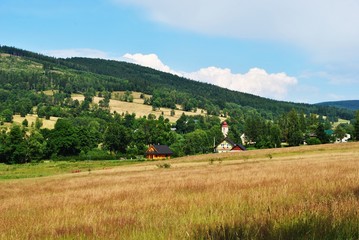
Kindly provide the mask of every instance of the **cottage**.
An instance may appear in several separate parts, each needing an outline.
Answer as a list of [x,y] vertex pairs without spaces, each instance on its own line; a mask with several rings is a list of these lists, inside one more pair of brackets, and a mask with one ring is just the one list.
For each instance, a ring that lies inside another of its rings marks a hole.
[[223,121],[222,126],[222,133],[224,137],[224,138],[221,143],[216,146],[215,148],[215,152],[219,153],[226,152],[236,152],[245,151],[246,149],[245,147],[232,141],[228,136],[229,127],[227,123]]
[[166,145],[150,145],[146,152],[146,157],[147,159],[156,160],[170,159],[172,154],[173,154],[172,150]]
[[226,137],[221,143],[216,146],[215,151],[215,152],[219,153],[226,152],[236,152],[245,151],[246,149],[245,147],[240,144],[237,144],[230,139],[231,138]]

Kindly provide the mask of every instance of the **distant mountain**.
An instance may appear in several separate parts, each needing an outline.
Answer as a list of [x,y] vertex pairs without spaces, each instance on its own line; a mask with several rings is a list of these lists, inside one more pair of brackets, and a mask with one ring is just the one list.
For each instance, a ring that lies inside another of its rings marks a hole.
[[343,108],[351,110],[359,110],[359,100],[346,100],[344,101],[334,101],[318,103],[317,105],[324,106],[330,106],[339,108]]

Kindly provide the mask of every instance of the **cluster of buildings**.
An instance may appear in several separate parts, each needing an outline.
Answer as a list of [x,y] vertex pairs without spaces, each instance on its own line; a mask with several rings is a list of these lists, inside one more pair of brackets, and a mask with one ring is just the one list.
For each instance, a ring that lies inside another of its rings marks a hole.
[[[228,137],[229,128],[228,124],[224,121],[221,126],[222,130],[223,138],[221,142],[216,146],[214,146],[214,152],[218,153],[231,152],[238,152],[245,151],[246,149],[243,145],[236,143]],[[150,145],[146,152],[146,158],[150,160],[157,160],[170,159],[173,153],[171,149],[166,145]]]

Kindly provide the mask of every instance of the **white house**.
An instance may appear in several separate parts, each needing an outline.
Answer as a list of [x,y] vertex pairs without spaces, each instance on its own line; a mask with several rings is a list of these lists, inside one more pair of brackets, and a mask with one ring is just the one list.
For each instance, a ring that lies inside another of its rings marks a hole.
[[222,133],[224,137],[220,144],[218,144],[215,148],[215,152],[219,153],[228,152],[236,152],[245,151],[246,149],[245,147],[240,144],[238,144],[234,142],[228,137],[228,133],[229,129],[228,124],[225,122],[223,122],[222,125]]
[[338,138],[336,139],[335,143],[344,143],[348,142],[348,141],[351,137],[351,135],[349,134],[345,134],[345,135],[342,139]]

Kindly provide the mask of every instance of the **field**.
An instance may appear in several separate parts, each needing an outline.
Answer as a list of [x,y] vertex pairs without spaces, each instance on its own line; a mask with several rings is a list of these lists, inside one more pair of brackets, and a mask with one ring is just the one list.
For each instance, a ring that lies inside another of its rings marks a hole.
[[[150,114],[154,114],[158,118],[163,113],[164,118],[169,118],[170,122],[176,122],[180,116],[184,113],[189,116],[194,115],[205,115],[205,111],[198,109],[197,112],[187,112],[180,110],[175,110],[175,115],[171,117],[171,109],[165,108],[161,108],[155,111],[152,110],[152,106],[143,104],[143,99],[139,98],[141,93],[137,92],[133,92],[134,99],[133,102],[127,102],[116,100],[111,99],[109,104],[111,112],[124,113],[128,112],[129,114],[135,113],[137,117],[147,116]],[[19,124],[23,122],[25,118],[28,120],[28,124],[30,127],[32,123],[35,123],[37,116],[36,114],[29,114],[25,117],[21,117],[20,115],[13,115],[13,122]],[[41,128],[53,129],[59,117],[50,117],[50,119],[41,118],[43,125]],[[73,94],[72,98],[80,101],[84,101],[84,96],[80,94]],[[93,102],[98,104],[102,98],[94,97]],[[50,95],[54,94],[50,90],[45,92],[45,94]],[[4,126],[6,127],[10,127],[12,123],[5,123]],[[219,118],[223,121],[226,120],[223,118]]]
[[[240,153],[212,154],[181,158],[157,162],[147,162],[88,172],[71,173],[38,178],[0,181],[0,239],[359,239],[359,143],[349,143],[249,151]],[[164,168],[166,162],[170,168]]]
[[[132,102],[127,102],[111,99],[109,104],[111,112],[124,113],[128,112],[129,114],[135,113],[137,117],[147,116],[150,114],[154,114],[158,118],[163,113],[164,118],[168,118],[172,122],[176,122],[180,116],[184,113],[189,116],[194,115],[205,115],[205,111],[201,109],[197,109],[197,112],[187,112],[180,110],[175,110],[175,116],[170,116],[171,109],[167,108],[161,108],[153,112],[152,106],[143,104],[144,100],[139,97],[141,93],[137,92],[133,92],[132,94],[134,98]],[[84,101],[84,96],[80,94],[73,94],[72,97],[74,100],[76,99],[80,101]],[[102,98],[94,97],[93,102],[98,104]],[[225,118],[221,118],[222,122]],[[121,94],[122,92],[116,92]],[[148,95],[145,97],[149,97]]]
[[139,163],[142,161],[124,160],[103,160],[99,161],[89,160],[87,161],[44,161],[40,163],[29,163],[20,165],[16,164],[12,165],[0,164],[0,181],[2,180],[17,179],[28,178],[43,177],[63,174],[72,173],[78,173],[83,172],[90,173],[94,170],[105,169],[111,169],[114,167]]
[[[13,122],[20,124],[24,121],[25,118],[28,120],[28,126],[30,126],[35,123],[37,116],[38,115],[33,114],[29,114],[25,116],[27,117],[21,117],[20,115],[14,115],[13,118]],[[50,117],[50,119],[41,118],[43,124],[41,128],[44,128],[53,129],[58,119],[58,117]]]

